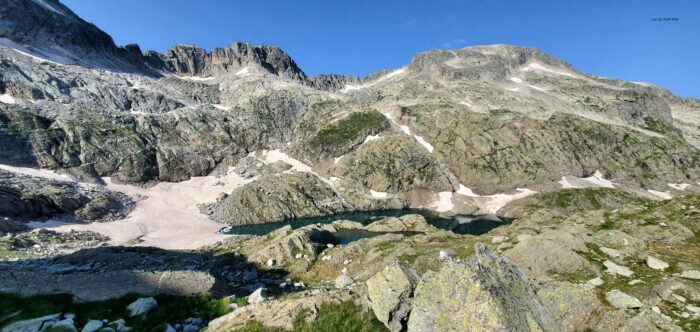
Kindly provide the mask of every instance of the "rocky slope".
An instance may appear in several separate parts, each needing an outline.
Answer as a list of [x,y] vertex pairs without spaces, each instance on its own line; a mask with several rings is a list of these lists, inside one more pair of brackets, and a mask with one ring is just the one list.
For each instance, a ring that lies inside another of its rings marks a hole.
[[[475,46],[457,50],[435,50],[417,54],[406,66],[360,78],[332,74],[308,77],[281,48],[237,43],[208,51],[193,45],[177,45],[163,53],[141,51],[137,45],[116,46],[109,36],[55,0],[10,0],[0,3],[0,281],[1,291],[21,295],[69,293],[78,300],[106,300],[133,292],[186,296],[209,291],[224,308],[211,315],[179,297],[188,307],[159,313],[151,328],[185,330],[185,319],[211,322],[210,330],[310,329],[334,326],[416,331],[458,329],[573,331],[699,330],[700,317],[698,215],[700,180],[700,100],[678,97],[661,88],[586,74],[536,49],[505,45]],[[224,225],[256,225],[363,210],[408,208],[430,209],[450,219],[451,228],[413,214],[358,223],[344,219],[301,227],[287,225],[267,234],[228,236],[214,233]],[[38,312],[13,306],[0,312],[0,328],[18,320],[50,315],[39,325],[70,316],[71,312]],[[471,234],[459,234],[480,222],[461,214],[497,214],[510,220]],[[51,218],[79,224],[36,224]],[[146,326],[142,318],[127,318],[129,326]],[[152,244],[177,251],[131,247]],[[79,315],[74,325],[85,326],[88,318]],[[39,296],[36,308],[51,308]],[[99,248],[109,243],[125,246]]]

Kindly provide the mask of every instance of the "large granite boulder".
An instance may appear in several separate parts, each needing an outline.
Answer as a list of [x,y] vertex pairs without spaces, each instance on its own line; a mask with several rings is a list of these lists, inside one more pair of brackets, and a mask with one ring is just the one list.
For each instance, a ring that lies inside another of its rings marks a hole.
[[528,280],[516,265],[506,258],[491,251],[482,244],[476,244],[475,253],[468,261],[446,260],[439,272],[428,272],[417,286],[407,331],[559,331],[557,324],[535,293]]
[[369,279],[366,282],[372,309],[379,320],[387,326],[392,331],[401,331],[405,329],[408,321],[408,316],[411,310],[414,292],[414,290],[418,283],[419,277],[416,272],[407,267],[402,263],[397,261],[386,267]]

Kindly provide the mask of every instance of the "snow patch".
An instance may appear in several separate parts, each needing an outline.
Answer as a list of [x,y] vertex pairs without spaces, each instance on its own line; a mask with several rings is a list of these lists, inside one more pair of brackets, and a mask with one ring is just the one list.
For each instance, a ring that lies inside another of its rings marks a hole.
[[47,62],[59,65],[73,64],[76,62],[66,57],[55,54],[48,54],[37,50],[29,45],[25,45],[19,44],[9,39],[0,36],[0,45],[8,47],[21,54],[31,58],[36,61],[41,63],[45,63]]
[[45,169],[41,169],[26,167],[19,167],[2,164],[0,164],[0,169],[13,173],[25,175],[50,179],[62,181],[68,181],[71,179],[67,175],[59,174],[52,170]]
[[538,192],[525,188],[516,188],[517,194],[498,194],[487,196],[491,199],[485,204],[487,211],[494,214],[503,207],[509,203],[516,200],[532,195],[536,194]]
[[438,199],[432,206],[436,212],[446,212],[451,210],[454,208],[454,204],[452,202],[452,197],[453,193],[449,191],[445,191],[447,192],[439,192],[438,195]]
[[402,68],[395,70],[384,75],[372,82],[364,84],[356,85],[346,84],[344,88],[341,91],[341,93],[346,93],[350,91],[363,89],[371,87],[379,83],[397,76],[405,72],[405,68]]
[[385,198],[389,195],[385,192],[379,192],[371,190],[370,191],[371,197],[376,198]]
[[188,76],[179,76],[175,75],[177,78],[185,80],[201,82],[202,81],[210,81],[216,79],[213,77],[206,77]]
[[668,183],[668,186],[677,190],[683,191],[693,185],[686,183]]
[[395,125],[399,127],[404,133],[410,136],[412,136],[424,147],[428,150],[431,154],[433,150],[433,146],[429,143],[422,137],[414,134],[412,134],[411,130],[408,126],[402,125],[399,124],[396,120],[391,114],[391,113],[386,112],[382,112],[383,115],[388,119]]
[[536,71],[545,72],[566,76],[572,77],[576,77],[578,76],[568,72],[553,69],[546,67],[543,65],[539,63],[535,62],[531,62],[526,66],[520,69],[520,70],[525,71]]
[[599,170],[595,170],[597,171],[591,176],[583,179],[589,182],[597,185],[601,187],[611,188],[615,188],[614,183],[608,180],[604,179],[603,175]]
[[226,106],[219,104],[212,104],[212,106],[220,110],[224,110],[227,111],[231,109],[231,107]]
[[10,95],[8,94],[0,94],[0,102],[8,104],[16,104],[16,99]]
[[481,197],[481,196],[476,194],[469,188],[460,183],[458,190],[455,192],[458,194],[470,197]]
[[428,150],[429,153],[432,153],[433,149],[434,149],[432,145],[426,141],[425,141],[423,137],[417,135],[413,135],[414,138],[424,147]]
[[572,184],[563,176],[559,182],[558,182],[561,186],[561,188],[565,189],[569,189],[580,188],[577,186]]
[[65,16],[65,14],[59,11],[55,8],[43,0],[34,0],[35,3],[37,3],[42,6],[51,11],[60,15]]
[[250,68],[249,67],[245,67],[241,69],[234,74],[236,76],[247,76],[251,74],[250,72]]
[[341,157],[338,157],[334,159],[334,164],[338,164],[339,162],[344,156],[339,156]]
[[376,135],[368,135],[364,141],[364,143],[370,142],[372,141],[379,140],[383,137]]
[[667,192],[658,191],[649,189],[650,190],[646,190],[650,193],[665,200],[671,199],[673,198],[671,194]]

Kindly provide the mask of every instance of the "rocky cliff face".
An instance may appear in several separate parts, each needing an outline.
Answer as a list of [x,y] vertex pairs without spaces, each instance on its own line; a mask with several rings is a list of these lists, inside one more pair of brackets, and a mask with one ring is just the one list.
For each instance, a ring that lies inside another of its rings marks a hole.
[[158,75],[159,67],[153,67],[153,62],[148,61],[149,56],[144,56],[138,46],[134,44],[123,47],[117,47],[110,36],[102,31],[94,25],[83,20],[57,0],[8,0],[0,4],[0,17],[4,23],[0,27],[0,44],[18,49],[57,62],[67,64],[77,64],[89,67],[151,75]]
[[167,51],[161,57],[169,70],[178,75],[197,76],[205,77],[239,73],[249,66],[258,66],[275,75],[299,81],[306,81],[306,76],[303,72],[289,56],[279,48],[274,46],[254,46],[247,43],[236,43],[223,48],[214,48],[211,52],[207,52],[203,49],[192,45],[177,45]]

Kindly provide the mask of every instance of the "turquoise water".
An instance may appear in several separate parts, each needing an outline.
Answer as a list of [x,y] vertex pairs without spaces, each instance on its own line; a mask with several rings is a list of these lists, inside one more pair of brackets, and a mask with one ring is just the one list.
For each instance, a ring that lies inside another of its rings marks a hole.
[[[295,229],[301,227],[314,224],[327,224],[339,220],[349,220],[359,222],[365,225],[386,217],[399,217],[408,214],[419,214],[424,216],[429,224],[441,229],[449,230],[458,234],[467,234],[478,235],[483,234],[497,227],[510,223],[512,220],[506,220],[491,216],[480,216],[458,215],[454,217],[441,217],[436,213],[431,211],[418,209],[403,209],[399,210],[361,211],[317,217],[305,218],[273,223],[253,225],[230,226],[222,229],[220,232],[225,234],[254,235],[264,235],[287,225],[291,225]],[[348,238],[357,238],[377,236],[383,234],[374,232],[360,231],[356,230],[348,234]]]

